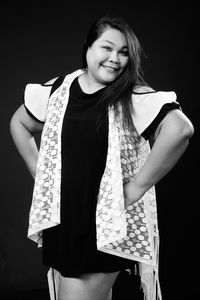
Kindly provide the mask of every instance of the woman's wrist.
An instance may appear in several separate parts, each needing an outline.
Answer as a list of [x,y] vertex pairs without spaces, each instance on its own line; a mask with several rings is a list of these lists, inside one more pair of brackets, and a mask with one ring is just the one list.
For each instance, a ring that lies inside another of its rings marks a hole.
[[147,190],[146,188],[139,185],[138,185],[136,181],[131,181],[124,185],[124,189],[125,205],[127,206],[133,204],[133,203],[138,201],[144,195]]

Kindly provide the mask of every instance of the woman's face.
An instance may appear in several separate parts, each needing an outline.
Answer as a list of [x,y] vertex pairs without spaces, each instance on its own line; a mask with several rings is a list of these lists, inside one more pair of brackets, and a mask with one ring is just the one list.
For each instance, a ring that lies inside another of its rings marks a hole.
[[87,65],[87,73],[90,78],[93,82],[101,84],[106,85],[110,83],[116,79],[123,71],[127,64],[129,59],[128,55],[128,51],[127,44],[125,37],[121,31],[108,27],[107,27],[98,39],[93,43],[91,47],[89,47],[86,55]]

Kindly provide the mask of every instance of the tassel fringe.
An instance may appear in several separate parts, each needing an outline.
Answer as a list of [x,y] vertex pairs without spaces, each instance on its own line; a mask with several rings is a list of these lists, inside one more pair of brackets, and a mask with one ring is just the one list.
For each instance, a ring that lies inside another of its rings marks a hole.
[[50,300],[57,300],[58,298],[59,281],[60,277],[60,273],[54,269],[52,268],[50,268],[47,274],[49,288]]
[[159,279],[159,241],[159,237],[158,235],[154,237],[155,265],[156,266],[151,266],[143,263],[139,263],[139,270],[141,281],[141,287],[143,290],[144,296],[144,300],[162,300],[162,296]]
[[160,286],[158,275],[158,272],[154,270],[151,270],[153,271],[141,275],[141,286],[143,290],[144,296],[144,300],[162,300],[162,298]]

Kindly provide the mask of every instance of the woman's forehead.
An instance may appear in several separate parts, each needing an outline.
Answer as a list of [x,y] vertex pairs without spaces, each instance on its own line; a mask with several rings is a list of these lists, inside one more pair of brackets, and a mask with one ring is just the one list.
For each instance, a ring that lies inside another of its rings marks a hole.
[[109,28],[106,28],[97,40],[97,41],[104,42],[109,42],[114,44],[115,45],[121,45],[119,46],[123,47],[127,46],[126,38],[125,36],[120,30],[113,28],[107,27]]

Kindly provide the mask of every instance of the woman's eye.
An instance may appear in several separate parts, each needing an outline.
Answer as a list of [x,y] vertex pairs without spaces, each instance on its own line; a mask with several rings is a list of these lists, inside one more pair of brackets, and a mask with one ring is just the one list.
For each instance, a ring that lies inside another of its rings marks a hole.
[[107,51],[111,51],[112,50],[111,47],[107,46],[103,46],[103,48]]
[[128,56],[128,51],[126,50],[122,50],[120,53],[124,56]]

